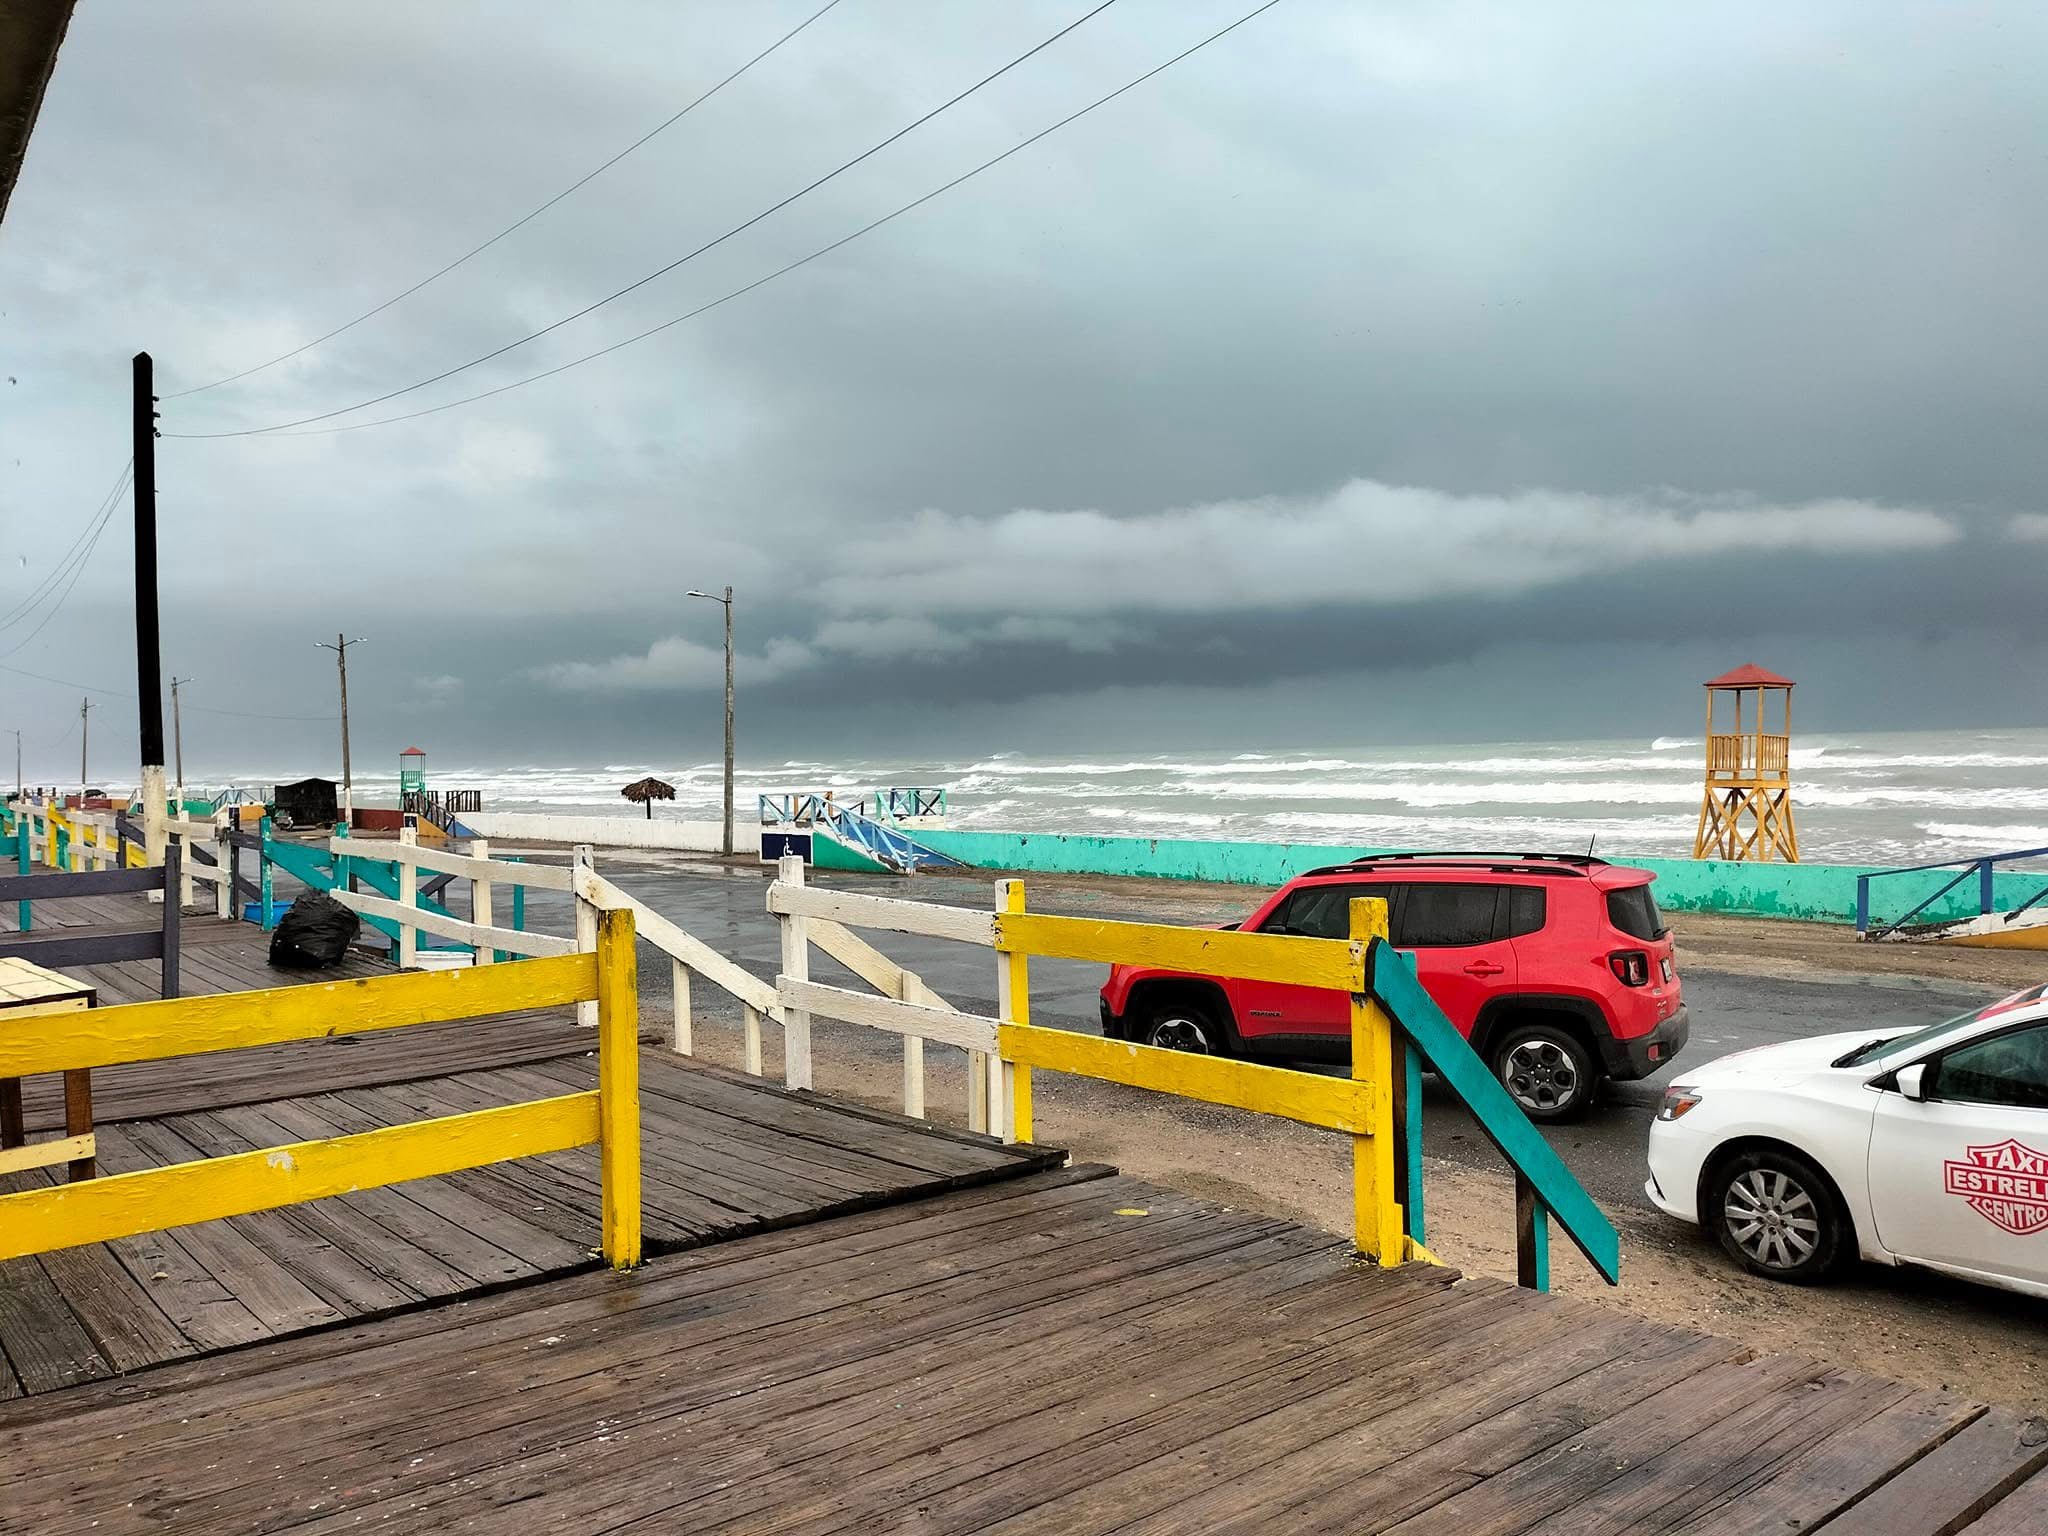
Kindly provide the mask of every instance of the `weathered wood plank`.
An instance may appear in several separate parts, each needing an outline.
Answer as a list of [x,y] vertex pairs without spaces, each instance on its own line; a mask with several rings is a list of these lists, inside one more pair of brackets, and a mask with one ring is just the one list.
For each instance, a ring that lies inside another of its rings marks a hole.
[[2048,1472],[2037,1472],[2022,1485],[2003,1498],[1980,1518],[1963,1528],[1959,1536],[2037,1536],[2048,1529]]
[[[1958,1530],[1988,1512],[2048,1464],[2048,1422],[1994,1407],[1946,1442],[1890,1478],[1852,1506],[1817,1528],[1831,1536],[1926,1536]],[[2048,1499],[2039,1506],[2040,1530],[2048,1530]]]

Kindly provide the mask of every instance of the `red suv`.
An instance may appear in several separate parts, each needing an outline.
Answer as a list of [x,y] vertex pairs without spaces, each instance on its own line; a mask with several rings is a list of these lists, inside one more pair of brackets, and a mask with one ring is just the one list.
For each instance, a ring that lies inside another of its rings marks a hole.
[[[1425,988],[1535,1121],[1570,1119],[1590,1103],[1601,1078],[1638,1079],[1660,1069],[1683,1047],[1689,1031],[1670,936],[1648,888],[1655,875],[1590,857],[1446,853],[1393,855],[1314,870],[1287,883],[1236,929],[1317,937],[1347,938],[1349,900],[1376,896],[1389,902],[1390,942],[1411,956]],[[1140,967],[1116,966],[1100,994],[1104,1035],[1193,1052],[1343,1060],[1348,1058],[1349,1000],[1343,993],[1295,985],[1213,978]]]

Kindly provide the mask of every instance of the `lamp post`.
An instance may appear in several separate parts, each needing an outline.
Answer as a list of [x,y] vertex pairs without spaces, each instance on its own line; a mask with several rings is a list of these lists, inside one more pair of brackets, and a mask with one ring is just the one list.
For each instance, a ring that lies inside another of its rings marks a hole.
[[175,784],[179,818],[185,817],[185,784],[182,765],[182,731],[179,693],[181,686],[191,683],[193,679],[173,676],[169,682],[173,707]]
[[720,602],[724,609],[724,649],[725,671],[724,713],[723,815],[722,852],[728,858],[734,853],[734,697],[733,588],[728,585],[723,588],[723,596],[692,589],[685,596]]
[[350,646],[364,643],[365,637],[348,638],[338,633],[336,642],[315,642],[316,646],[334,651],[338,661],[340,692],[343,787],[343,825],[352,826],[352,779],[351,775],[346,667],[347,650]]
[[81,722],[81,763],[80,776],[81,790],[78,808],[83,811],[88,794],[87,769],[87,752],[89,737],[89,712],[94,706],[88,698],[82,699],[80,712]]

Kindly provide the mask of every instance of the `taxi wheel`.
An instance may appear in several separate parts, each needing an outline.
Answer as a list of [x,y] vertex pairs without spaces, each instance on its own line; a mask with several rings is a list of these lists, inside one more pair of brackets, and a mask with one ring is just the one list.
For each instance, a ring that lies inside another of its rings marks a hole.
[[1831,1184],[1813,1163],[1788,1149],[1764,1148],[1741,1153],[1722,1164],[1709,1182],[1703,1210],[1724,1250],[1749,1272],[1790,1283],[1812,1283],[1825,1278],[1843,1256],[1848,1225]]

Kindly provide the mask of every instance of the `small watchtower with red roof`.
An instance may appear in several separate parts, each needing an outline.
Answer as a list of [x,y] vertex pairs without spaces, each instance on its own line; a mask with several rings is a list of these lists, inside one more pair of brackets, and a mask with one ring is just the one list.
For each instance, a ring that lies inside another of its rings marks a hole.
[[[1705,785],[1693,857],[1797,862],[1799,857],[1789,782],[1790,700],[1793,681],[1753,664],[1745,664],[1707,682],[1706,757]],[[1775,713],[1777,730],[1768,722]]]

